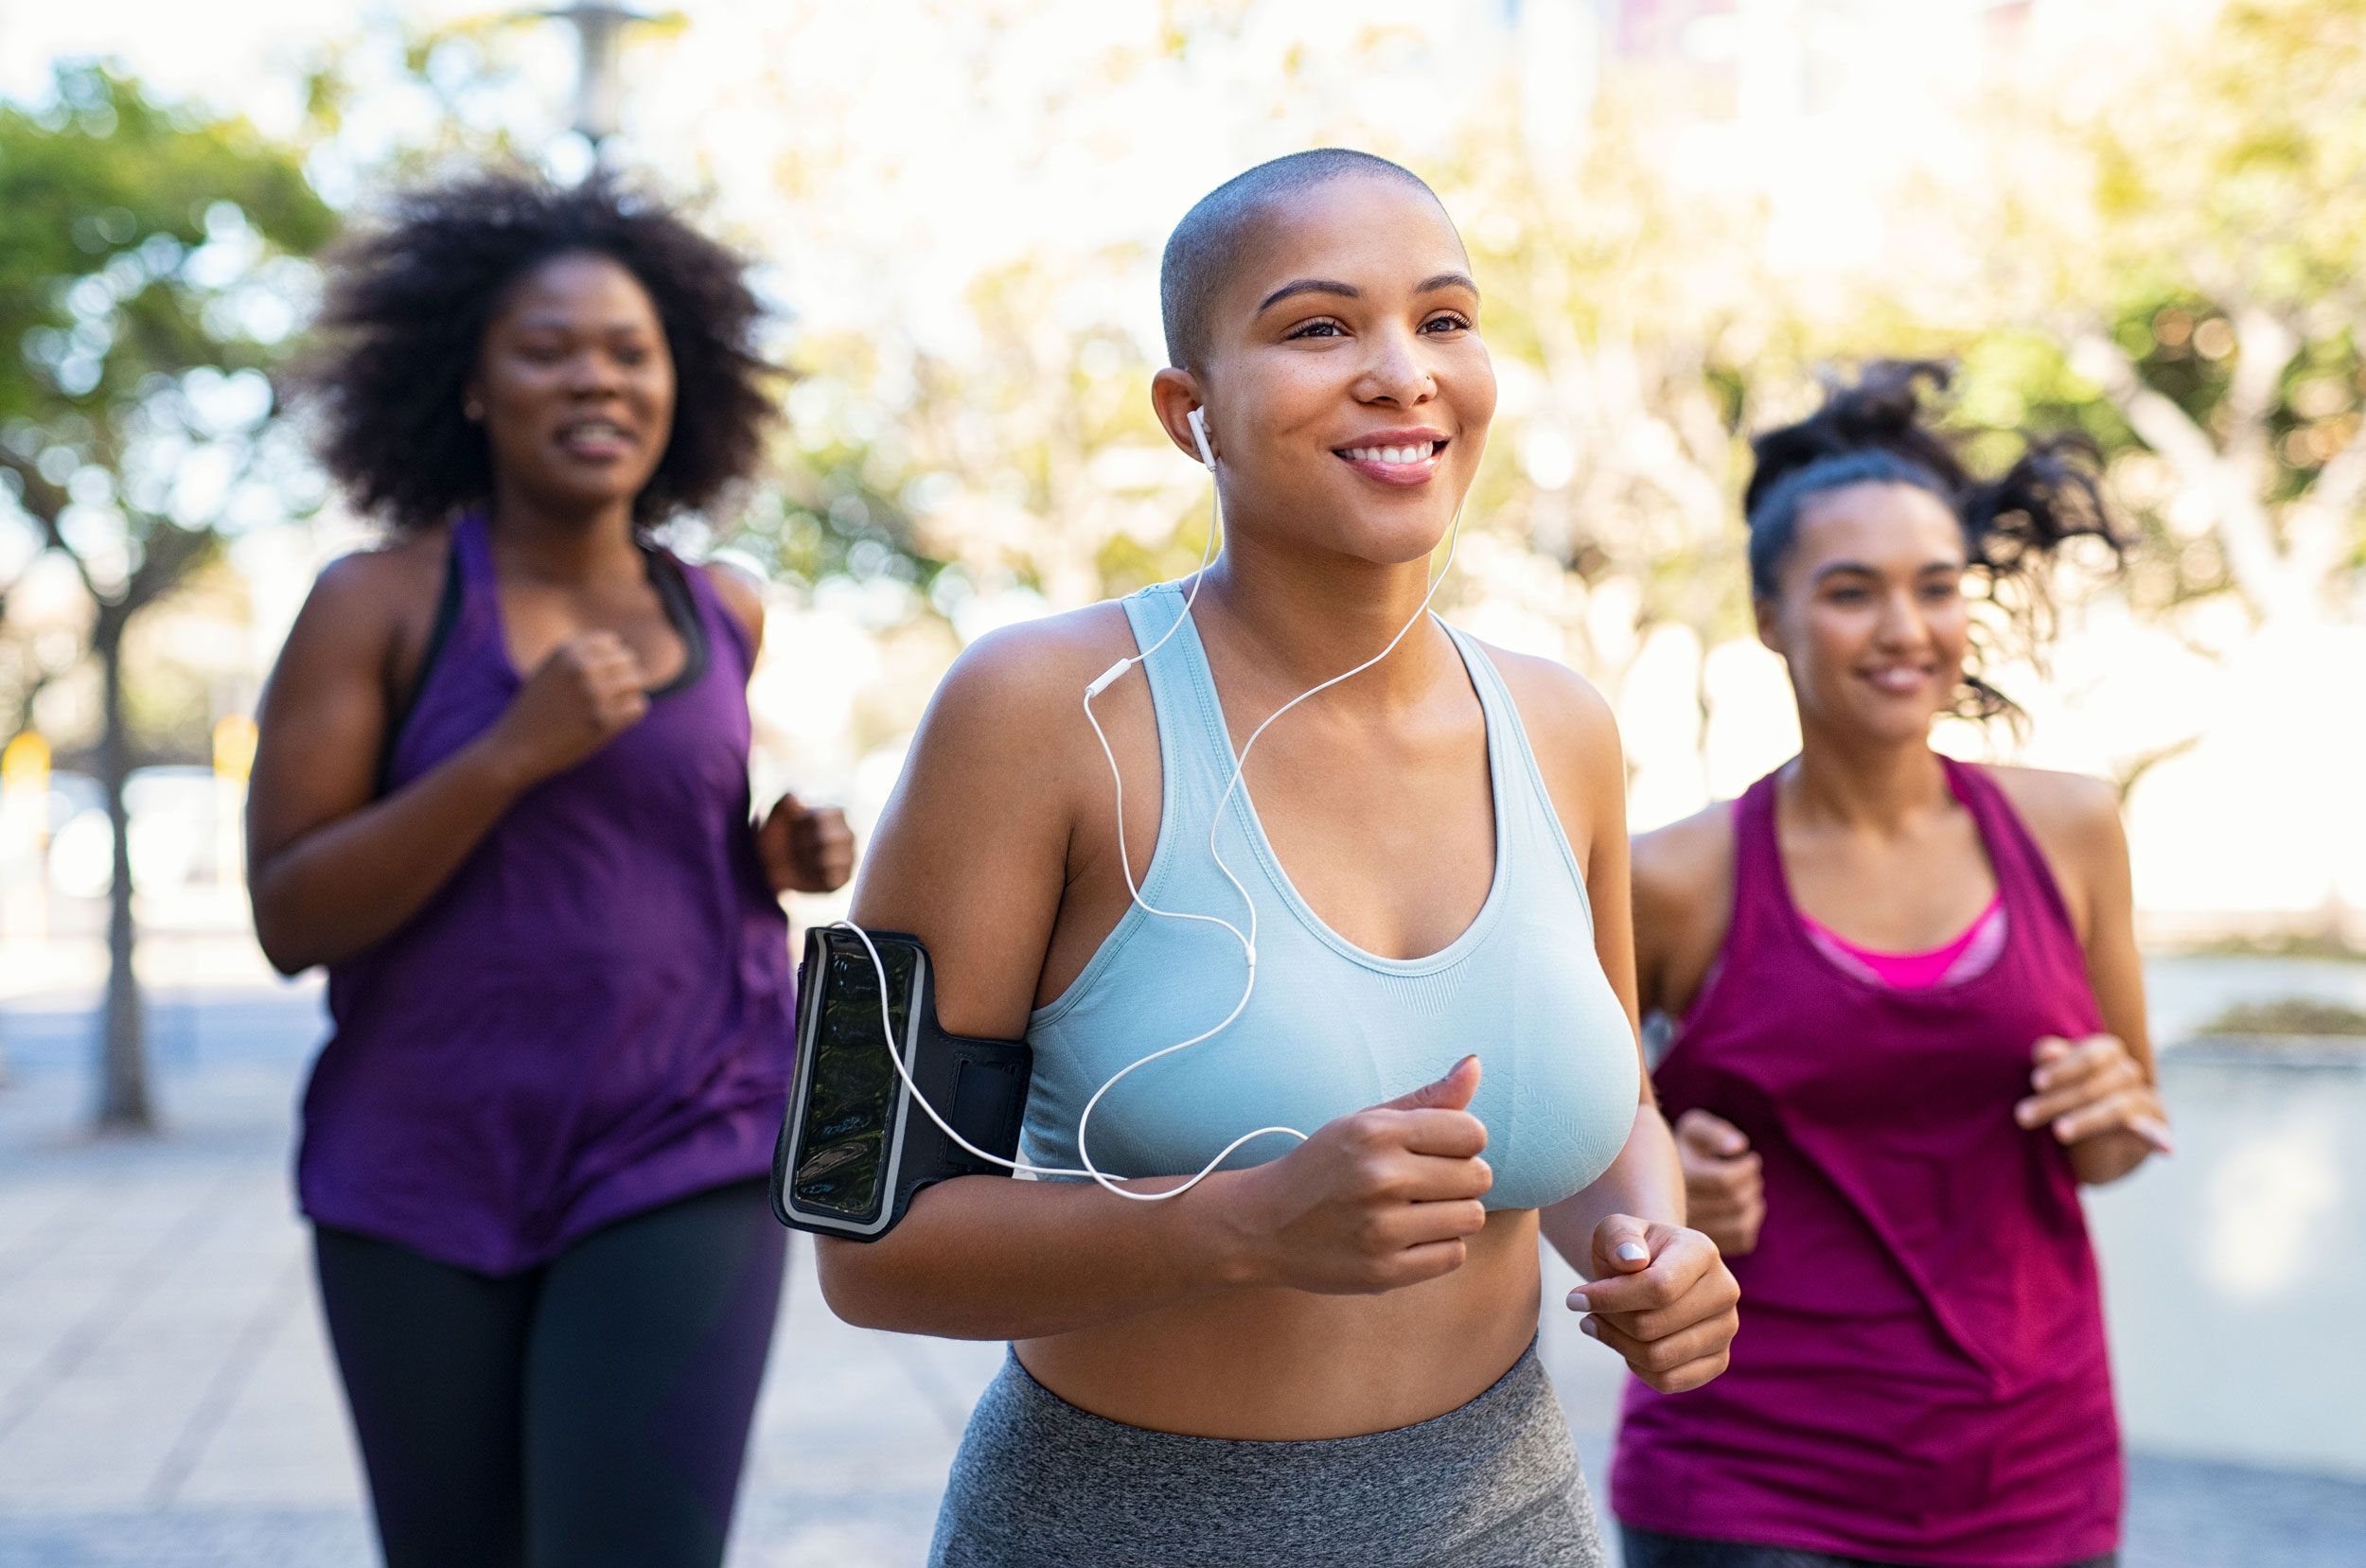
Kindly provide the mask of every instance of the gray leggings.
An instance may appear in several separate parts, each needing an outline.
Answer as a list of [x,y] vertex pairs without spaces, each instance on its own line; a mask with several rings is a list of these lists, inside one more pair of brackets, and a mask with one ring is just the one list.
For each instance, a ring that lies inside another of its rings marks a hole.
[[1556,1396],[1531,1348],[1494,1385],[1462,1407],[1407,1428],[1327,1441],[1248,1441],[1174,1436],[1111,1421],[1069,1404],[1033,1381],[1013,1356],[981,1398],[965,1434],[936,1525],[930,1568],[1601,1568],[1604,1559],[1593,1511]]

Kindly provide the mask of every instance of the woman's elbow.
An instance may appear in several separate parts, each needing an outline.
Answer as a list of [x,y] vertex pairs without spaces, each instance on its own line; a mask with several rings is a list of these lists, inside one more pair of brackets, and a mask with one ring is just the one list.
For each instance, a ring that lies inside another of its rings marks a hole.
[[275,972],[290,978],[326,960],[304,936],[305,923],[294,917],[268,867],[250,873],[250,904],[257,944]]
[[259,906],[256,908],[254,925],[258,946],[274,970],[283,978],[292,978],[310,967],[315,960],[282,928],[281,924],[266,915]]
[[823,1300],[835,1316],[854,1327],[896,1331],[909,1331],[892,1309],[898,1294],[888,1288],[875,1253],[881,1242],[861,1242],[821,1236],[815,1242],[816,1267]]

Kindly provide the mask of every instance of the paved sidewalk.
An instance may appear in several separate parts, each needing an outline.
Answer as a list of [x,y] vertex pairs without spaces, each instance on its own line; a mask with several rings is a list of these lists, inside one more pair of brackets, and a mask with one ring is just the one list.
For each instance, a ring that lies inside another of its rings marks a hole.
[[[9,1568],[348,1568],[373,1563],[354,1458],[313,1299],[303,1234],[291,1212],[285,1172],[291,1106],[318,1007],[310,988],[186,992],[165,988],[150,1008],[168,1135],[154,1140],[94,1140],[81,1132],[88,1015],[36,996],[0,1012],[12,1081],[0,1088],[0,1564]],[[918,1561],[948,1460],[972,1397],[1000,1361],[1001,1347],[905,1338],[846,1328],[821,1308],[803,1244],[760,1412],[733,1568],[894,1568]],[[2138,1455],[2126,1568],[2354,1568],[2366,1561],[2366,1484]],[[1616,1367],[1548,1306],[1543,1350],[1577,1425],[1591,1472],[1598,1474]]]

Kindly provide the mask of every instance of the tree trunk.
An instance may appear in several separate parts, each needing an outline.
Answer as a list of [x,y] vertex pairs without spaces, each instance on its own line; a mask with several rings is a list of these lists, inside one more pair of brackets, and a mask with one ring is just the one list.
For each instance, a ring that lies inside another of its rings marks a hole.
[[97,1122],[103,1131],[148,1132],[154,1127],[141,997],[133,963],[135,943],[125,784],[130,768],[130,739],[123,706],[121,655],[126,614],[119,607],[104,607],[95,629],[95,646],[102,671],[103,716],[100,770],[112,829],[113,863],[108,935],[109,969],[105,992]]
[[[2260,621],[2314,625],[2321,618],[2322,583],[2279,546],[2263,474],[2269,411],[2231,409],[2226,417],[2235,428],[2223,444],[2167,396],[2146,383],[2128,352],[2102,331],[2087,331],[2073,341],[2072,364],[2078,373],[2096,382],[2139,438],[2169,466],[2181,486],[2209,500],[2216,537],[2234,587]],[[2256,335],[2266,345],[2251,361],[2251,382],[2274,378],[2256,366],[2283,352],[2270,368],[2278,372],[2290,361],[2282,339],[2263,328]],[[2246,399],[2257,405],[2269,395],[2247,382]]]

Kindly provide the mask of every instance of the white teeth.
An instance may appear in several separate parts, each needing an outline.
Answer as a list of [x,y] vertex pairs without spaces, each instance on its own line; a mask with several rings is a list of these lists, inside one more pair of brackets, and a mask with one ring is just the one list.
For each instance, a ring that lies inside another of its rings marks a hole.
[[1424,442],[1418,445],[1347,449],[1344,453],[1351,461],[1372,462],[1394,465],[1413,464],[1425,460],[1435,453],[1436,442]]

